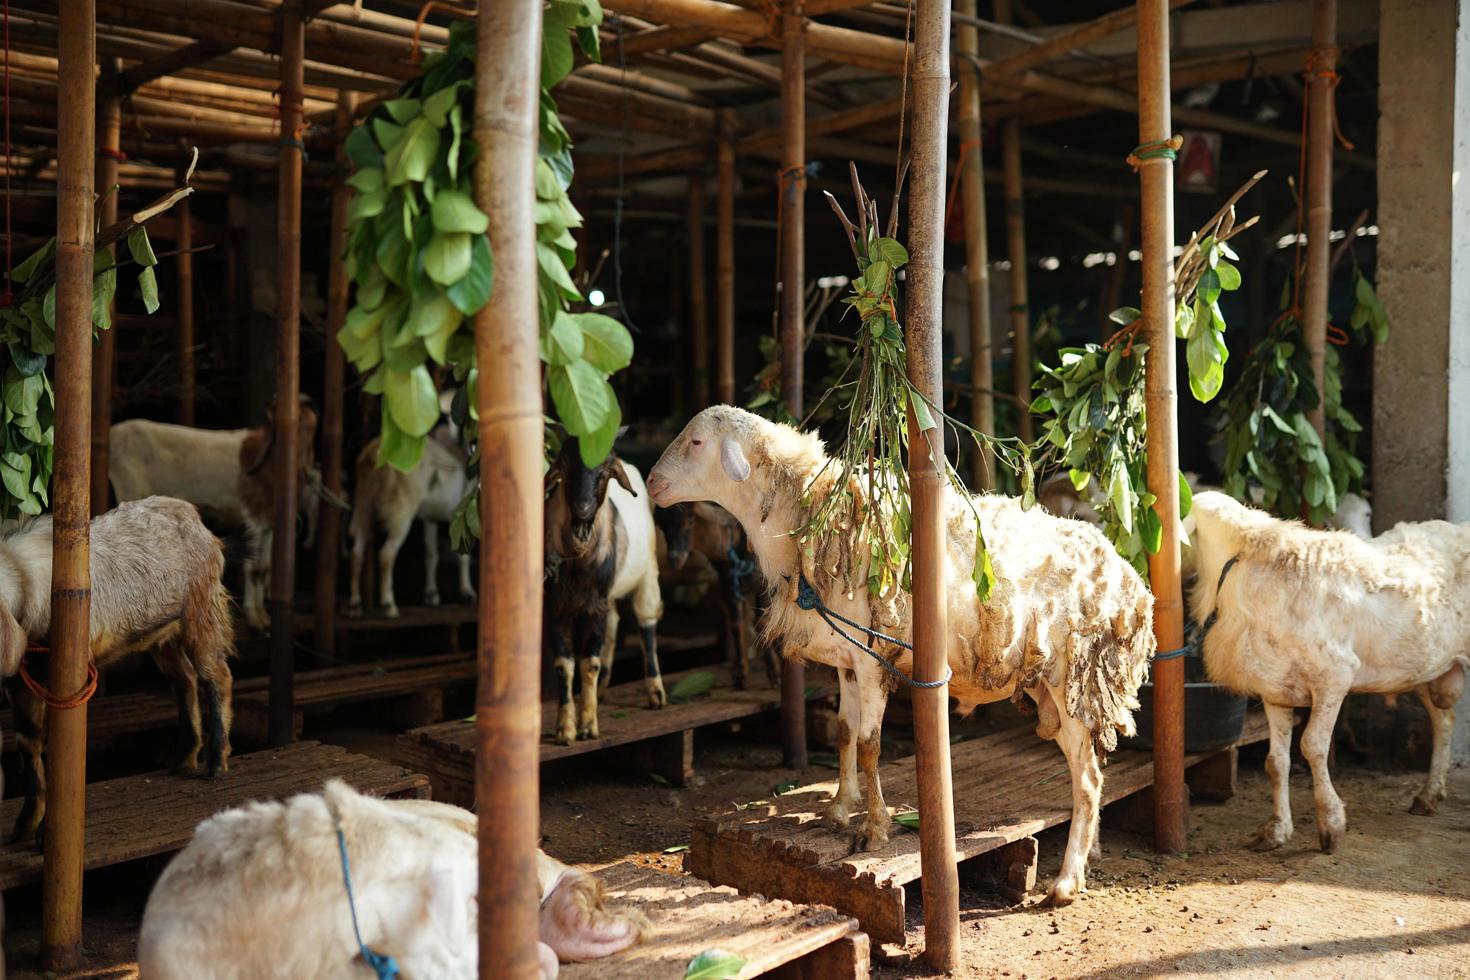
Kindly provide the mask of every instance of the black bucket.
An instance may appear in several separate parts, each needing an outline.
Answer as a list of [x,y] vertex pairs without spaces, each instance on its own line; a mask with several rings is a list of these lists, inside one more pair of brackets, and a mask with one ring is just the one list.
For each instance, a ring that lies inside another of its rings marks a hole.
[[[1185,668],[1185,751],[1189,753],[1211,752],[1227,748],[1241,737],[1249,699],[1206,680],[1202,658],[1196,647],[1183,657]],[[1125,748],[1151,750],[1153,743],[1152,682],[1146,682],[1139,690],[1140,709],[1134,713],[1138,733],[1135,737],[1120,739],[1119,746]]]

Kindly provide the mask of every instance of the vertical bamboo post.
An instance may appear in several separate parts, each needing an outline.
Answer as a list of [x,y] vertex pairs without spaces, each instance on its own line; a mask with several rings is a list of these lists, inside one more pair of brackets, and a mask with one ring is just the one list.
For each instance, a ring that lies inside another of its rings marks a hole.
[[693,371],[692,407],[694,411],[702,410],[710,404],[710,374],[704,219],[705,203],[705,182],[702,174],[692,172],[689,179],[687,226],[689,242],[689,287],[690,323]]
[[[1323,392],[1330,278],[1329,262],[1332,202],[1332,175],[1334,148],[1334,121],[1337,10],[1336,0],[1313,0],[1312,48],[1308,61],[1308,113],[1306,195],[1306,256],[1303,289],[1303,319],[1304,339],[1309,352],[1314,382],[1319,394]],[[1307,414],[1318,435],[1325,437],[1325,402],[1320,396],[1317,406]]]
[[[1012,336],[1012,391],[1017,400],[1017,435],[1029,442],[1033,437],[1033,424],[1029,408],[1031,384],[1031,335],[1023,192],[1023,177],[1021,155],[1021,125],[1017,118],[1002,123],[1003,191],[1008,248],[1010,295],[1009,312]],[[995,0],[994,15],[998,22],[1009,24],[1012,20],[1012,0]]]
[[[337,142],[337,170],[333,182],[330,223],[327,327],[324,345],[324,381],[321,423],[321,459],[323,485],[328,492],[340,496],[342,491],[345,356],[335,337],[344,324],[349,300],[349,283],[344,260],[348,242],[347,215],[352,190],[346,182],[349,167],[344,144],[351,130],[357,98],[356,93],[344,89],[339,92],[334,128]],[[315,609],[314,644],[327,657],[335,656],[341,511],[324,499],[319,502],[314,605]]]
[[475,139],[481,149],[474,175],[477,205],[495,218],[488,232],[497,270],[493,296],[475,321],[475,343],[481,372],[477,390],[482,481],[478,652],[476,801],[479,818],[479,976],[486,979],[539,980],[537,847],[539,828],[540,673],[543,557],[542,412],[538,350],[538,303],[533,210],[537,146],[542,17],[540,0],[501,0],[478,8]]
[[[1159,650],[1176,650],[1184,644],[1177,514],[1179,509],[1176,372],[1173,324],[1175,307],[1174,259],[1173,168],[1168,156],[1144,158],[1140,166],[1142,225],[1142,295],[1144,330],[1149,347],[1145,384],[1148,486],[1157,497],[1154,507],[1164,529],[1161,549],[1148,560],[1154,598],[1154,628]],[[1183,776],[1184,694],[1183,659],[1175,658],[1157,662],[1153,668],[1154,698],[1154,745],[1155,843],[1160,852],[1175,852],[1185,847],[1187,799]],[[1171,135],[1168,0],[1138,0],[1139,145],[1167,141]]]
[[716,260],[717,277],[716,399],[720,403],[731,404],[735,402],[734,364],[735,296],[734,242],[734,209],[735,153],[730,110],[722,110],[719,115],[719,136],[717,146],[717,189]]
[[[935,405],[942,405],[943,240],[949,87],[949,0],[918,0],[914,39],[912,154],[909,209],[909,251],[907,311],[908,374],[915,388]],[[935,972],[951,971],[959,964],[959,898],[950,754],[947,686],[912,690],[918,777],[926,964]],[[944,427],[938,425],[923,431],[910,411],[909,479],[911,492],[914,678],[929,683],[944,678],[947,664],[945,489]]]
[[[90,505],[93,515],[106,512],[109,502],[109,471],[110,426],[115,368],[116,328],[102,331],[90,351],[92,370],[90,451],[92,458],[90,480]],[[117,221],[120,191],[116,189],[121,158],[120,144],[121,106],[119,97],[115,93],[95,104],[97,120],[96,145],[95,192],[102,195],[95,208],[103,228]],[[121,60],[110,58],[104,72],[114,75],[121,71]],[[116,255],[116,245],[107,247],[110,254]],[[115,313],[115,302],[109,309],[109,314]]]
[[[994,434],[993,377],[989,269],[983,166],[980,77],[973,62],[963,61],[961,68],[959,117],[960,157],[966,262],[965,271],[969,303],[969,333],[971,357],[971,424],[977,431]],[[977,490],[993,488],[994,482],[990,461],[983,452],[976,451],[972,465],[971,484]],[[975,26],[964,22],[956,30],[956,45],[960,52],[979,56],[979,32]],[[957,0],[956,11],[970,18],[976,15],[976,0]]]
[[[93,0],[62,0],[59,9],[55,400],[55,462],[51,497],[54,523],[51,580],[50,689],[62,699],[84,689],[90,658],[90,584],[89,563],[92,310],[94,236],[93,205],[95,7]],[[44,824],[42,960],[47,970],[65,970],[80,960],[82,933],[82,890],[87,710],[85,706],[47,712],[48,807]]]
[[[804,0],[785,0],[781,18],[782,60],[781,116],[782,168],[778,184],[779,246],[781,258],[778,286],[782,397],[790,414],[800,420],[803,413],[804,312],[804,215],[806,119],[805,106],[805,35]],[[784,765],[801,769],[807,763],[805,720],[805,672],[801,661],[783,657],[781,719]]]
[[276,747],[294,740],[294,638],[293,609],[298,498],[299,352],[301,209],[304,43],[303,0],[287,0],[282,9],[280,114],[281,134],[277,209],[278,231],[277,365],[272,456],[274,487],[273,541],[268,605],[271,625],[269,679],[269,742]]
[[[191,196],[185,196],[175,207],[178,229],[176,248],[177,293],[178,297],[176,335],[176,353],[179,364],[178,423],[187,426],[195,425],[196,379],[195,356],[195,331],[193,277]],[[186,170],[182,165],[179,169],[180,183]]]

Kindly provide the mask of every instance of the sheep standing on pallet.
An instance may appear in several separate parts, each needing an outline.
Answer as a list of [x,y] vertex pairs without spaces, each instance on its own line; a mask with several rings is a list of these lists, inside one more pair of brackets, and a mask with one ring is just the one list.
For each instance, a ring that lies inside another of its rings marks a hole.
[[[234,653],[230,600],[221,580],[225,560],[219,540],[204,527],[194,505],[165,496],[126,503],[90,521],[91,655],[99,671],[129,653],[149,650],[176,690],[183,751],[176,770],[191,773],[199,771],[201,750],[205,751],[205,768],[210,777],[226,771],[230,748],[232,676],[226,659]],[[25,800],[14,829],[18,840],[35,835],[45,814],[45,705],[18,675],[28,644],[45,642],[51,622],[52,519],[48,516],[25,522],[0,538],[0,672],[15,708],[18,741],[25,770]],[[201,699],[210,713],[207,735],[201,723]]]
[[[597,694],[610,678],[619,620],[617,602],[629,597],[641,630],[648,706],[662,709],[667,701],[657,657],[656,628],[663,611],[656,556],[656,533],[648,493],[636,468],[609,454],[598,466],[589,468],[582,462],[576,439],[566,441],[546,476],[545,547],[547,574],[545,627],[553,654],[560,703],[556,733],[558,745],[599,737]],[[579,660],[582,691],[580,712],[573,705],[573,669]]]
[[[1152,598],[1138,575],[1093,526],[1022,509],[1018,500],[997,496],[974,496],[994,564],[995,584],[991,599],[981,604],[972,581],[976,520],[965,500],[946,490],[948,662],[954,673],[948,690],[965,713],[980,704],[1028,695],[1037,703],[1040,737],[1056,740],[1069,761],[1074,806],[1069,841],[1051,899],[1066,905],[1085,887],[1085,868],[1096,837],[1102,780],[1100,757],[1115,746],[1118,734],[1133,735],[1137,693],[1155,646],[1151,626]],[[690,500],[714,500],[735,516],[747,532],[769,586],[764,634],[788,656],[825,663],[839,671],[839,787],[825,814],[830,825],[845,829],[861,799],[857,786],[859,765],[866,783],[867,817],[857,842],[871,851],[886,842],[891,821],[879,783],[880,731],[886,700],[896,681],[882,666],[797,603],[796,587],[803,575],[838,615],[907,642],[912,633],[910,600],[900,589],[870,598],[867,590],[868,546],[860,540],[852,545],[848,582],[834,580],[826,553],[814,560],[802,554],[792,533],[834,488],[835,473],[818,438],[738,409],[717,405],[698,414],[666,450],[649,477],[652,496],[661,507]],[[912,675],[912,653],[878,639],[872,649],[905,675]]]
[[[369,441],[358,456],[353,510],[349,527],[352,539],[349,615],[362,616],[361,574],[372,532],[380,526],[386,534],[378,553],[379,601],[387,618],[400,616],[394,592],[393,571],[399,551],[415,519],[423,522],[425,557],[424,603],[432,607],[441,604],[436,572],[439,564],[439,525],[451,521],[468,485],[465,453],[457,446],[451,426],[441,426],[423,445],[423,456],[408,474],[376,462],[380,439]],[[473,601],[476,595],[471,578],[471,554],[458,555],[459,595],[464,601]]]
[[[371,974],[362,957],[363,948],[394,960],[404,977],[470,980],[478,976],[477,886],[478,853],[476,815],[458,807],[430,801],[369,799],[335,779],[323,791],[224,811],[199,824],[189,845],[165,869],[149,897],[140,929],[137,954],[141,976],[155,980],[199,980],[203,978],[349,978]],[[559,963],[603,958],[637,943],[647,923],[636,911],[604,907],[601,882],[538,851],[540,957],[543,978],[555,978]],[[344,849],[352,883],[350,900],[344,878]],[[362,942],[354,931],[354,909]]]
[[[691,554],[699,554],[717,574],[720,586],[720,600],[724,621],[722,634],[736,689],[745,690],[748,684],[748,662],[754,646],[751,627],[754,621],[756,593],[760,588],[757,566],[745,534],[738,521],[726,511],[712,504],[702,502],[661,508],[655,514],[655,521],[666,543],[667,562],[673,571],[682,569]],[[764,652],[765,668],[770,686],[778,686],[780,679],[778,655],[768,646],[761,645]]]
[[[274,430],[271,423],[247,429],[212,430],[134,419],[111,425],[108,471],[113,491],[119,503],[160,495],[186,500],[218,519],[245,526],[251,547],[245,563],[243,607],[247,622],[261,631],[270,626],[264,599],[269,587],[274,514]],[[317,425],[317,415],[303,397],[298,423],[299,505],[308,520],[307,547],[313,535],[317,505],[313,442]]]
[[1311,707],[1300,748],[1312,771],[1320,846],[1329,853],[1338,848],[1346,828],[1345,810],[1327,771],[1334,723],[1347,694],[1418,692],[1432,722],[1433,748],[1428,780],[1410,808],[1416,814],[1432,814],[1444,796],[1454,712],[1470,666],[1470,526],[1437,521],[1401,525],[1369,542],[1344,532],[1314,530],[1249,508],[1221,492],[1196,495],[1189,520],[1200,576],[1191,600],[1195,616],[1205,625],[1204,662],[1211,680],[1263,700],[1270,729],[1270,750],[1266,765],[1273,787],[1273,813],[1251,842],[1259,851],[1283,845],[1293,833],[1288,784],[1290,743],[1295,707]]

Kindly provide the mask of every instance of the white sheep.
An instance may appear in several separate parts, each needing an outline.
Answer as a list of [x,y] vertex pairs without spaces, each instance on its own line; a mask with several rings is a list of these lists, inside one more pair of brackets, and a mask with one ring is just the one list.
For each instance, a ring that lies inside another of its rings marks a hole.
[[[235,651],[229,596],[221,581],[225,558],[219,540],[205,528],[194,505],[165,496],[125,503],[90,520],[90,612],[91,654],[99,671],[128,654],[148,650],[174,686],[179,702],[184,751],[175,768],[191,773],[201,769],[200,751],[206,751],[205,767],[211,776],[226,771],[230,752],[232,676],[226,659]],[[16,838],[33,836],[45,814],[45,706],[17,676],[29,643],[44,643],[51,628],[53,533],[51,516],[26,521],[0,537],[0,673],[15,707],[18,742],[27,772],[25,801],[15,824]],[[201,695],[211,717],[207,735],[201,723]]]
[[[132,418],[110,426],[109,480],[119,503],[160,495],[186,500],[221,520],[245,526],[251,548],[245,560],[243,608],[247,622],[263,631],[270,625],[264,602],[270,575],[274,514],[274,461],[272,423],[246,429],[212,430]],[[318,415],[304,399],[299,409],[298,454],[300,464],[299,507],[308,517],[307,545],[313,535],[316,505],[313,443]]]
[[1413,813],[1432,813],[1444,796],[1454,711],[1470,662],[1470,526],[1437,521],[1401,525],[1369,542],[1342,531],[1319,531],[1254,510],[1219,492],[1204,492],[1195,497],[1190,519],[1200,577],[1191,601],[1195,617],[1207,626],[1202,651],[1211,680],[1263,700],[1270,729],[1270,751],[1266,766],[1273,783],[1273,813],[1251,842],[1259,850],[1279,847],[1293,834],[1288,788],[1290,740],[1296,707],[1312,708],[1301,738],[1301,750],[1312,770],[1320,846],[1329,853],[1338,847],[1346,828],[1345,810],[1328,773],[1328,754],[1335,722],[1344,699],[1352,692],[1417,692],[1430,715],[1434,750],[1428,780],[1411,807]]
[[[368,975],[353,929],[337,836],[340,827],[349,857],[355,907],[364,945],[377,954],[394,957],[405,979],[472,980],[478,976],[476,816],[460,808],[430,801],[373,799],[334,779],[322,791],[273,802],[255,802],[216,814],[199,825],[191,842],[165,869],[148,899],[138,938],[139,975],[154,980],[253,980],[266,977],[344,980]],[[584,961],[608,956],[637,942],[646,924],[638,912],[604,908],[600,881],[538,852],[540,954],[543,978],[555,978],[558,961]]]
[[[425,441],[420,463],[406,474],[389,465],[377,466],[378,438],[366,444],[357,458],[353,509],[349,527],[352,540],[350,587],[348,615],[362,615],[361,572],[373,531],[381,526],[386,534],[378,553],[379,601],[387,618],[400,616],[394,592],[393,571],[398,553],[416,517],[423,522],[425,557],[424,602],[432,607],[440,604],[437,572],[439,561],[439,525],[451,521],[468,485],[465,454],[455,443],[453,432],[446,425]],[[471,554],[458,555],[459,593],[464,601],[473,601],[476,595],[471,578]]]
[[[979,704],[1028,695],[1037,703],[1039,736],[1056,740],[1069,761],[1074,805],[1070,835],[1060,874],[1050,893],[1054,902],[1066,905],[1084,888],[1086,863],[1095,841],[1102,780],[1100,757],[1116,746],[1117,735],[1134,733],[1132,713],[1155,643],[1151,629],[1152,597],[1137,574],[1093,526],[1024,509],[1015,498],[975,496],[997,581],[988,603],[979,602],[972,579],[976,522],[967,502],[946,490],[948,662],[954,673],[948,692],[966,713]],[[765,633],[787,655],[839,668],[841,742],[838,792],[825,814],[830,824],[844,829],[861,798],[857,786],[859,764],[866,782],[867,819],[858,842],[871,850],[885,842],[891,821],[879,785],[880,726],[892,680],[880,665],[794,601],[798,575],[804,575],[838,614],[906,641],[911,637],[909,596],[898,589],[870,600],[866,587],[868,545],[856,541],[849,554],[802,555],[792,534],[813,507],[833,492],[834,471],[819,439],[735,408],[715,406],[698,414],[666,450],[648,479],[653,500],[662,506],[690,500],[714,500],[741,521],[770,587]],[[912,654],[878,640],[875,648],[906,674],[912,673]],[[829,570],[839,562],[851,562],[845,580],[835,580]]]

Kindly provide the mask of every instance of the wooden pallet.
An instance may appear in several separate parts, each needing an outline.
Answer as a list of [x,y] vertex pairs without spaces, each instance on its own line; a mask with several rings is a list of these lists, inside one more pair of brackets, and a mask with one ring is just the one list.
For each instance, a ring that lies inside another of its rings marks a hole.
[[[97,746],[118,737],[165,728],[177,723],[178,712],[172,697],[149,691],[106,695],[95,699],[88,705],[87,733],[89,746]],[[0,709],[0,728],[3,732],[3,751],[8,752],[16,749],[16,737],[13,712],[11,708]]]
[[[832,781],[800,787],[765,808],[732,812],[696,822],[684,866],[693,875],[749,893],[826,904],[857,917],[863,929],[879,942],[903,944],[905,937],[905,885],[920,878],[919,834],[894,824],[889,843],[877,851],[852,853],[854,835],[822,827],[818,818],[837,785]],[[1053,743],[1040,741],[1029,724],[958,744],[952,747],[957,852],[964,874],[993,883],[1015,900],[1035,885],[1036,833],[1071,820],[1071,781],[1065,759]],[[1153,784],[1152,757],[1147,752],[1123,751],[1112,754],[1104,772],[1103,803],[1135,795]],[[892,808],[916,808],[915,758],[909,757],[884,764],[879,771],[886,801]],[[1266,738],[1264,716],[1252,715],[1238,745]],[[1186,756],[1189,767],[1232,752]],[[853,816],[854,829],[862,818]]]
[[[767,686],[765,678],[751,677],[752,687],[745,691],[733,691],[728,669],[722,666],[665,675],[665,690],[672,690],[683,677],[706,670],[717,677],[712,695],[682,704],[670,704],[658,711],[645,707],[643,682],[613,685],[600,700],[600,738],[560,746],[553,742],[558,707],[555,701],[543,702],[541,760],[543,764],[589,753],[618,749],[621,763],[655,773],[679,786],[693,776],[693,732],[699,728],[746,719],[780,709],[780,691]],[[434,798],[467,806],[473,804],[475,725],[466,721],[451,721],[416,729],[399,737],[393,754],[396,761],[429,775],[434,788]],[[831,692],[825,685],[808,685],[808,701]]]
[[[367,794],[383,797],[428,798],[428,778],[396,765],[353,753],[339,747],[301,741],[284,748],[234,756],[228,773],[214,780],[178,776],[162,771],[92,783],[86,789],[84,868],[88,870],[179,850],[189,842],[198,823],[219,811],[254,800],[275,799],[320,789],[327,779],[339,778]],[[43,857],[30,842],[0,846],[0,891],[40,880]],[[22,803],[17,798],[0,805],[0,827],[11,828]]]
[[560,975],[564,980],[677,980],[684,977],[690,961],[704,951],[718,949],[740,956],[746,961],[737,978],[767,977],[782,980],[863,980],[869,976],[869,942],[855,920],[828,908],[739,895],[733,888],[712,886],[700,880],[622,862],[598,872],[610,902],[635,906],[646,914],[651,926],[642,943],[618,955],[588,963],[562,965]]

